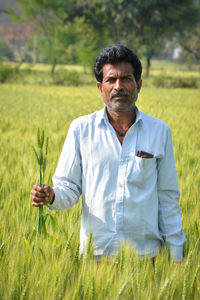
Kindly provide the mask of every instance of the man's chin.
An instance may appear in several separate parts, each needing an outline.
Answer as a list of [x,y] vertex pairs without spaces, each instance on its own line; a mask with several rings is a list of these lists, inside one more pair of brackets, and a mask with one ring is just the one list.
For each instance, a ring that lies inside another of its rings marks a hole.
[[124,106],[118,105],[112,105],[108,107],[112,110],[112,111],[122,113],[122,112],[125,113],[132,111],[135,107],[135,103],[134,103],[131,105]]

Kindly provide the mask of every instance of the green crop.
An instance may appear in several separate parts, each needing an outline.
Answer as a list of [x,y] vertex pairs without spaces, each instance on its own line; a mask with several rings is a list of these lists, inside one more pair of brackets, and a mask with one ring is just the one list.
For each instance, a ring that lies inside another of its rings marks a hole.
[[[36,158],[36,160],[39,166],[39,175],[40,173],[39,179],[41,188],[44,184],[45,174],[47,162],[48,145],[49,137],[45,138],[45,134],[43,129],[41,133],[39,128],[38,127],[37,134],[37,141],[38,151],[34,146],[32,147]],[[46,227],[46,221],[49,216],[51,223],[53,232],[55,232],[55,222],[53,217],[49,214],[44,214],[43,206],[39,206],[39,212],[37,220],[37,228],[36,232],[40,234],[44,234],[46,237],[47,232]]]
[[[52,186],[51,179],[55,171],[70,122],[75,118],[92,112],[103,107],[103,102],[95,87],[88,86],[75,88],[69,87],[45,87],[29,85],[1,85],[0,101],[1,107],[0,130],[0,268],[0,299],[49,299],[53,300],[90,299],[100,300],[105,299],[111,300],[120,299],[130,300],[153,299],[200,299],[200,203],[199,199],[200,191],[200,174],[199,170],[200,152],[200,123],[199,119],[200,111],[200,91],[196,89],[162,89],[150,87],[146,87],[144,78],[144,86],[141,90],[137,102],[138,108],[142,111],[166,122],[171,128],[178,177],[181,194],[180,203],[181,208],[183,229],[186,235],[187,241],[184,246],[184,259],[180,264],[169,261],[167,248],[162,248],[154,263],[148,259],[141,261],[133,250],[122,245],[114,259],[110,261],[105,257],[101,263],[96,263],[93,258],[92,236],[90,236],[85,255],[79,257],[79,237],[81,217],[81,201],[70,210],[50,212],[56,223],[56,231],[53,235],[49,218],[46,224],[47,235],[37,234],[37,238],[32,238],[33,226],[38,215],[38,209],[32,207],[30,192],[33,185],[40,182],[40,167],[33,156],[33,152],[30,145],[36,145],[35,149],[38,154],[39,148],[36,142],[36,133],[38,127],[44,130],[45,136],[49,136],[50,148],[48,152],[48,161],[45,173],[44,183]],[[45,142],[42,150],[45,154]],[[37,247],[38,251],[33,250]]]

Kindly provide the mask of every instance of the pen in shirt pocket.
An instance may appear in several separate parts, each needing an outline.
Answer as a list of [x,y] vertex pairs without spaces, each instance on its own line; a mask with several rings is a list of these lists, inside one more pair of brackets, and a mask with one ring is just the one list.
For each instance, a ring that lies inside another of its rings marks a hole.
[[[149,159],[155,157],[150,153],[142,151],[138,151],[137,154],[137,156],[145,159]],[[145,165],[145,160],[143,160],[143,168]]]
[[147,159],[155,157],[153,155],[153,154],[146,152],[142,151],[138,151],[137,154],[137,156],[143,158]]

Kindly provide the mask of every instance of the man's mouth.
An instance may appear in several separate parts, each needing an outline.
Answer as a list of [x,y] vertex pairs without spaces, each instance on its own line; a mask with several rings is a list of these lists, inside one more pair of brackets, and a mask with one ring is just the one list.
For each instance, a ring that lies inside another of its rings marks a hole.
[[118,100],[128,99],[127,98],[127,96],[114,96],[116,97],[112,97],[111,100],[113,100],[113,99],[117,101]]
[[118,99],[123,99],[129,97],[129,93],[125,91],[121,91],[123,92],[117,92],[119,93],[114,92],[113,95],[112,93],[110,98],[112,101],[113,98]]

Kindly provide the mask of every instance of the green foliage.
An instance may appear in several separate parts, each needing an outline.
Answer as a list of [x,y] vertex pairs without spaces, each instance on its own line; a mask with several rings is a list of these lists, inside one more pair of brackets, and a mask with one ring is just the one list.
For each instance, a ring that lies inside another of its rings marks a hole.
[[0,83],[4,83],[10,79],[13,75],[14,71],[13,73],[13,69],[10,66],[0,63]]
[[77,27],[78,39],[76,43],[76,59],[78,63],[79,64],[84,66],[85,68],[88,67],[92,68],[96,59],[96,57],[99,53],[100,49],[109,44],[112,44],[112,42],[108,37],[108,33],[106,29],[104,27],[104,31],[99,31],[98,27],[91,27],[91,25],[86,22],[84,18],[78,20],[77,23]]
[[[67,85],[71,86],[82,85],[95,84],[95,79],[92,73],[91,68],[81,66],[73,65],[66,65],[62,64],[57,66],[57,69],[53,77],[51,74],[51,64],[36,64],[24,63],[21,67],[17,72],[13,72],[12,76],[7,79],[7,82],[14,84],[21,84],[28,85],[26,84],[47,86],[56,85]],[[14,63],[9,63],[9,68],[15,69],[17,65]]]
[[[198,24],[192,31],[190,30],[185,30],[184,33],[177,38],[178,42],[181,46],[183,51],[182,52],[181,57],[181,61],[185,62],[186,61],[190,63],[192,62],[193,63],[200,64],[200,24]],[[200,6],[199,9],[200,11]]]
[[17,0],[18,3],[21,9],[21,15],[20,17],[22,21],[28,17],[29,21],[34,21],[36,25],[35,32],[34,32],[38,56],[38,61],[47,62],[52,65],[51,73],[54,75],[57,63],[61,63],[65,62],[75,63],[75,51],[70,51],[70,48],[75,44],[77,40],[77,36],[76,15],[74,15],[74,10],[76,7],[72,1],[67,1],[63,4],[59,1],[41,1],[33,0],[30,7],[25,0]]
[[98,29],[97,37],[101,36],[102,40],[101,47],[109,45],[107,44],[120,43],[125,44],[133,49],[137,53],[144,57],[147,61],[146,72],[148,78],[152,57],[161,53],[165,47],[166,41],[171,40],[177,33],[181,34],[185,29],[190,30],[195,27],[199,19],[198,1],[197,3],[192,0],[186,0],[182,1],[181,6],[178,0],[133,1],[121,0],[115,0],[111,2],[104,0],[97,0],[93,1],[80,1],[83,11],[82,15],[85,16],[85,22],[93,28],[93,30]]
[[181,77],[159,76],[160,77],[156,77],[153,82],[156,87],[167,88],[200,88],[200,78],[190,77]]
[[44,27],[38,28],[37,39],[37,48],[40,54],[40,61],[44,61],[52,64],[63,63],[75,63],[76,48],[72,46],[75,44],[77,38],[76,29],[76,25],[68,24],[64,24],[58,19],[47,18]]
[[[199,161],[200,157],[200,143],[199,138],[200,126],[199,119],[200,105],[199,101],[200,93],[199,89],[158,89],[154,87],[145,87],[141,90],[137,104],[141,110],[168,123],[172,130],[175,157],[181,195],[180,202],[182,217],[183,228],[187,238],[184,248],[184,259],[182,263],[169,262],[167,249],[163,248],[153,264],[151,260],[147,259],[141,261],[132,249],[122,246],[114,259],[110,260],[105,257],[99,264],[93,260],[93,244],[88,242],[87,255],[79,256],[79,236],[81,217],[81,202],[70,210],[55,212],[51,213],[56,223],[56,232],[52,235],[48,234],[45,239],[40,235],[32,238],[32,229],[38,210],[31,206],[30,190],[32,185],[39,181],[38,163],[33,164],[33,154],[30,146],[35,144],[35,133],[38,127],[44,128],[45,136],[49,136],[51,144],[51,150],[48,154],[48,167],[46,171],[46,183],[52,185],[51,178],[55,170],[70,122],[75,118],[92,112],[103,107],[102,100],[95,87],[87,86],[71,87],[5,84],[1,86],[0,100],[1,106],[0,133],[0,240],[0,299],[98,299],[137,299],[200,299],[200,270],[199,266],[200,256],[200,204],[199,200],[200,186]],[[46,222],[48,233],[51,228],[51,224]],[[172,67],[168,63],[167,71]]]
[[63,70],[61,71],[57,71],[54,75],[53,80],[56,85],[76,86],[78,86],[80,83],[80,74],[76,71],[67,71]]
[[[186,31],[190,33],[199,22],[199,1],[187,0],[183,0],[180,5],[180,0],[156,0],[152,1],[146,0],[142,1],[114,0],[112,2],[105,0],[82,0],[76,1],[68,0],[64,1],[56,0],[32,0],[31,5],[25,0],[17,0],[21,10],[21,15],[17,18],[24,22],[28,17],[28,21],[34,21],[36,25],[35,35],[37,36],[37,41],[38,61],[47,62],[52,64],[52,75],[54,75],[56,65],[63,62],[78,63],[83,65],[90,64],[98,51],[109,44],[118,43],[123,43],[130,47],[137,53],[145,58],[147,62],[146,67],[146,74],[148,77],[152,57],[161,54],[167,42],[177,36],[181,36]],[[196,40],[194,37],[192,45],[196,44]],[[190,46],[190,51],[194,46]]]
[[0,40],[0,60],[1,60],[5,58],[9,59],[7,60],[12,60],[14,57],[13,53],[10,48],[8,44],[1,39]]

